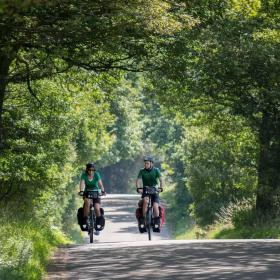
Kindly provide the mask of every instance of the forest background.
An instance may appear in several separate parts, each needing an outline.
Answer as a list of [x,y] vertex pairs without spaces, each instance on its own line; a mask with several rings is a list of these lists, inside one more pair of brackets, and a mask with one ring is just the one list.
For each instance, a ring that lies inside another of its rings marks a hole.
[[155,165],[161,168],[166,182],[164,197],[167,204],[168,224],[175,238],[279,238],[280,138],[280,12],[279,0],[184,1],[170,0],[101,1],[45,0],[6,1],[0,0],[0,279],[40,279],[44,273],[46,263],[53,248],[61,243],[77,241],[81,238],[76,223],[76,212],[80,202],[77,190],[80,175],[87,161],[95,161],[108,193],[135,193],[134,184],[144,154],[154,154]]

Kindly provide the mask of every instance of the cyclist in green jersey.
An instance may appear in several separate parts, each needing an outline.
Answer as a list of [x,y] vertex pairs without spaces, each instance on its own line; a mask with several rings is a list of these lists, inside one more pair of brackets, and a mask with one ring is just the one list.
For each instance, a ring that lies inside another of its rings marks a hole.
[[[142,194],[143,204],[143,217],[145,218],[147,210],[148,204],[148,195],[147,195],[145,187],[150,186],[150,187],[154,186],[158,186],[158,181],[160,185],[159,188],[162,192],[163,191],[164,183],[163,178],[159,169],[153,166],[154,161],[152,156],[146,156],[143,158],[144,162],[144,168],[140,170],[137,178],[136,183],[137,192]],[[152,195],[153,212],[155,224],[159,224],[159,197],[158,193]],[[140,188],[140,181],[142,178],[143,189]]]
[[[96,190],[100,193],[102,192],[105,196],[105,191],[101,178],[100,174],[95,170],[95,166],[94,163],[90,162],[88,163],[87,163],[85,172],[82,173],[80,181],[80,195],[83,195],[84,201],[84,217],[88,217],[90,210],[90,201],[87,197],[87,192]],[[101,203],[101,199],[99,198],[95,198],[97,199],[93,199],[93,202],[96,215],[97,218],[101,216],[100,207]]]

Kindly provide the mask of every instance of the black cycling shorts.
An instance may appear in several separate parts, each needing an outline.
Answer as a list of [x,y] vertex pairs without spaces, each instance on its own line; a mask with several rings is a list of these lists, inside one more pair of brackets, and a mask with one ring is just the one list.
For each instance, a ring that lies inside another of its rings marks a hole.
[[[91,199],[93,202],[93,204],[97,203],[101,204],[101,198],[99,197],[97,198]],[[87,192],[85,192],[83,197],[86,198],[87,198]]]
[[[151,196],[151,200],[152,204],[154,203],[158,203],[159,205],[159,194],[157,193],[152,195]],[[142,198],[147,197],[149,196],[146,191],[146,188],[143,188]]]

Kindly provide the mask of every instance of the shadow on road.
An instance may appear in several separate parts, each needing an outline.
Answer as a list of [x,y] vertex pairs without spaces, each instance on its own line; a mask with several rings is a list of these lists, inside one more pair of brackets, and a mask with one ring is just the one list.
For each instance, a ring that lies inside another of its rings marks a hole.
[[200,280],[212,279],[279,279],[280,249],[278,242],[272,243],[245,242],[229,243],[186,243],[170,244],[166,241],[161,244],[142,244],[142,246],[125,246],[119,247],[112,244],[104,248],[91,246],[76,246],[67,248],[69,255],[68,262],[63,267],[59,264],[53,266],[52,270],[56,271],[63,269],[67,272],[69,279],[96,279],[100,280],[117,279],[127,280],[136,279],[148,279],[148,278],[165,280],[188,279],[202,279]]
[[[257,280],[273,280],[280,279],[280,242],[260,240],[228,241],[200,242],[165,240],[163,232],[159,235],[153,234],[153,241],[147,241],[147,234],[141,235],[138,231],[135,215],[135,210],[139,197],[112,196],[105,199],[102,204],[105,210],[106,225],[101,235],[94,240],[94,244],[75,245],[60,249],[48,269],[48,280],[63,279],[89,279],[108,280],[112,279],[127,280],[143,280],[150,279],[171,280],[200,279],[198,280],[220,279]],[[88,237],[84,241],[88,243]],[[166,238],[170,238],[167,233]]]

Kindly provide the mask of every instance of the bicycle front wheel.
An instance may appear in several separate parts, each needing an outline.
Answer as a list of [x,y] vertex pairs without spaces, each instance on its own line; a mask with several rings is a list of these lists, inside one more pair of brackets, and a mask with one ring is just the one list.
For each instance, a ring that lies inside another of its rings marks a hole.
[[152,217],[152,213],[150,209],[148,209],[146,217],[146,227],[148,234],[148,239],[151,240],[151,229]]
[[90,212],[90,224],[89,233],[90,239],[90,243],[93,243],[93,238],[94,222],[94,215],[92,209]]

